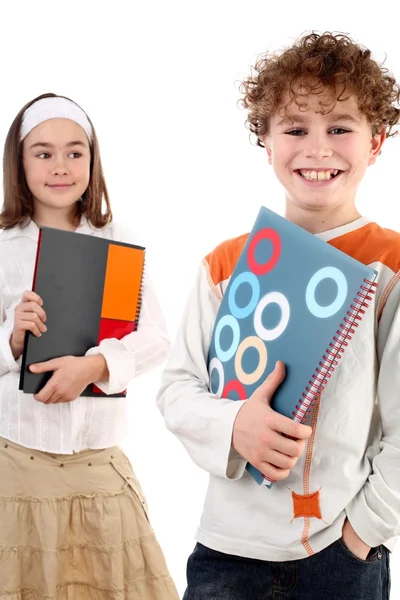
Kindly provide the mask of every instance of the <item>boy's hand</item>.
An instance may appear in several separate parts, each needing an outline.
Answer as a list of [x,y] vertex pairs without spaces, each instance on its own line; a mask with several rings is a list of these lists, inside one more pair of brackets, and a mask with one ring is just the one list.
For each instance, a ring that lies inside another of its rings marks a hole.
[[235,450],[269,479],[275,481],[286,479],[304,450],[305,442],[311,435],[312,431],[311,427],[298,423],[293,420],[274,411],[270,405],[272,397],[285,376],[285,369],[283,363],[278,361],[274,370],[245,403],[239,411],[234,424],[232,439],[232,445]]
[[355,531],[349,521],[346,519],[343,527],[342,534],[342,539],[344,543],[350,552],[362,560],[366,560],[371,549],[368,545],[364,543]]
[[36,400],[45,403],[69,402],[77,399],[85,388],[90,384],[96,381],[103,381],[107,379],[108,371],[105,359],[101,354],[94,356],[82,357],[66,356],[30,366],[30,370],[34,373],[54,372],[50,379],[42,389],[35,397]]
[[40,337],[48,329],[45,325],[46,319],[46,314],[42,307],[43,303],[42,299],[33,291],[25,291],[20,303],[15,308],[14,326],[10,340],[10,348],[16,361],[22,353],[24,345],[25,333],[30,330],[36,337]]

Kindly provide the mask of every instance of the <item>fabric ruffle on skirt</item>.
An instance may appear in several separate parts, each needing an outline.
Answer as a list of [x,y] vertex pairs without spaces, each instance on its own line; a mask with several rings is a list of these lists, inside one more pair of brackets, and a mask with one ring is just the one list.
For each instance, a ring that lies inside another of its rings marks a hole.
[[149,523],[145,499],[127,458],[119,448],[97,451],[87,451],[73,455],[54,455],[29,450],[0,438],[0,600],[178,600],[178,595],[167,569],[164,557]]

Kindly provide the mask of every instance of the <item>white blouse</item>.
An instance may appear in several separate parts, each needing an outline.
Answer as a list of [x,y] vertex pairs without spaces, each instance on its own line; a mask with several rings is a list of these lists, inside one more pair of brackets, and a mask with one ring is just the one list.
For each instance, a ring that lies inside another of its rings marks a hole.
[[[39,230],[32,220],[26,228],[17,227],[0,231],[0,436],[26,447],[58,454],[70,454],[86,449],[100,449],[119,444],[126,435],[126,398],[80,397],[74,401],[47,405],[37,401],[31,394],[18,391],[21,357],[15,362],[9,342],[13,327],[15,306],[19,303],[24,291],[32,288],[37,243]],[[90,349],[88,354],[101,353],[106,360],[110,375],[108,383],[95,383],[106,394],[117,393],[126,388],[133,378],[153,368],[163,362],[169,353],[170,345],[163,316],[146,270],[144,278],[139,327],[137,331],[126,336],[122,340],[110,339],[103,340],[98,347]],[[131,232],[120,225],[113,223],[100,230],[95,228],[83,217],[76,232],[128,243],[138,243]]]

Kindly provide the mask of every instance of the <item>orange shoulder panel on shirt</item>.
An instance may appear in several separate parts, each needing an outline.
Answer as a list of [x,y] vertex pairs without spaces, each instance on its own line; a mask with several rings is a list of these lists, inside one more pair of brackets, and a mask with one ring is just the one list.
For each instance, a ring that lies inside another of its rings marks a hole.
[[[385,265],[395,273],[400,270],[400,233],[387,229],[382,228],[375,223],[369,223],[354,231],[349,232],[331,240],[328,243],[365,264],[379,262]],[[205,257],[213,283],[217,285],[230,277],[248,238],[249,233],[223,242]]]
[[354,231],[342,235],[329,241],[331,245],[367,265],[375,262],[379,262],[385,265],[395,273],[400,270],[400,233],[391,230],[382,228],[375,223],[368,223],[368,224]]
[[234,269],[248,238],[249,234],[247,233],[235,238],[225,241],[220,244],[210,253],[205,257],[213,283],[217,285],[230,277]]

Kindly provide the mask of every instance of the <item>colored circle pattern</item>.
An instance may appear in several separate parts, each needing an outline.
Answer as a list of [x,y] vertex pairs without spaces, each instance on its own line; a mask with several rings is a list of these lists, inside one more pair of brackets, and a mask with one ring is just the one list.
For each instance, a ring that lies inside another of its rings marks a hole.
[[[267,348],[261,339],[255,336],[249,336],[241,342],[238,348],[235,359],[235,370],[238,380],[245,385],[251,385],[260,379],[264,372],[267,365]],[[259,357],[259,361],[255,370],[251,373],[245,373],[242,367],[242,360],[244,352],[253,346],[258,351]]]
[[240,400],[246,400],[247,397],[245,388],[244,387],[239,381],[235,380],[230,380],[225,386],[222,393],[222,397],[224,398],[228,398],[230,393],[235,391],[238,395]]
[[[258,302],[260,294],[260,284],[258,279],[255,274],[248,271],[246,271],[237,276],[232,283],[230,287],[228,299],[229,308],[232,315],[238,319],[243,319],[250,315],[254,310]],[[236,303],[236,293],[239,287],[244,284],[245,283],[250,284],[252,295],[250,301],[245,307],[238,307]]]
[[[325,267],[320,269],[311,277],[306,290],[306,303],[309,310],[316,318],[327,318],[332,316],[338,312],[342,307],[347,297],[348,289],[347,281],[342,271],[334,267]],[[328,278],[333,279],[337,285],[337,295],[334,301],[330,304],[326,306],[322,306],[317,303],[315,297],[315,292],[317,287],[320,282]]]
[[[247,254],[247,261],[250,269],[256,276],[265,275],[275,267],[279,259],[281,251],[281,240],[279,234],[274,230],[270,228],[264,228],[256,233],[249,244]],[[266,239],[271,241],[273,248],[272,255],[267,262],[262,264],[258,263],[255,257],[256,249],[260,241]]]
[[[268,360],[267,343],[279,338],[287,328],[291,317],[291,308],[289,300],[283,293],[276,291],[269,292],[260,299],[261,288],[258,277],[265,275],[273,269],[279,260],[281,252],[281,242],[278,232],[266,227],[255,235],[248,246],[247,259],[249,270],[241,273],[234,279],[229,287],[228,300],[230,314],[223,316],[216,325],[214,340],[216,356],[212,359],[209,366],[210,386],[212,372],[218,371],[218,386],[216,391],[210,390],[219,397],[227,398],[234,396],[244,401],[248,396],[245,386],[251,386],[260,380],[266,371]],[[317,270],[310,279],[307,285],[305,299],[307,307],[311,314],[320,319],[334,316],[344,306],[348,293],[348,285],[344,273],[337,268],[329,266]],[[336,283],[337,291],[335,299],[327,306],[320,305],[316,299],[317,286],[325,279],[331,279]],[[264,311],[270,304],[277,304],[281,312],[278,324],[270,329],[263,325],[262,318]],[[258,245],[263,240],[269,240],[272,244],[272,254],[266,263],[259,263],[256,259],[256,252]],[[250,348],[257,350],[258,358],[254,362],[251,374],[243,370],[243,354]],[[249,317],[253,322],[255,335],[251,335],[242,340],[239,322]],[[244,307],[237,304],[238,291],[242,285],[249,285],[251,289],[249,299]],[[223,350],[221,346],[221,336],[224,328],[229,328],[233,334],[229,348]],[[234,363],[231,367],[223,363],[228,363],[232,358]],[[234,377],[226,382],[226,376]]]
[[[286,297],[281,292],[270,292],[261,299],[256,308],[254,315],[254,327],[257,334],[263,341],[271,341],[277,339],[285,330],[289,322],[290,316],[290,306]],[[281,317],[279,323],[274,328],[270,329],[265,328],[262,323],[262,315],[265,308],[272,303],[277,304],[281,310]]]
[[[219,397],[221,397],[224,386],[224,370],[221,361],[215,356],[210,362],[209,368],[210,384],[212,393],[216,394]],[[218,387],[216,391],[213,390],[211,384],[211,375],[214,370],[216,370],[218,374],[219,378],[219,382]]]
[[[219,322],[216,328],[215,337],[215,347],[217,356],[221,362],[227,362],[232,358],[236,351],[238,347],[240,340],[240,330],[239,325],[236,319],[231,315],[225,315]],[[221,347],[220,342],[221,333],[224,327],[230,327],[233,333],[233,337],[231,345],[228,349],[224,351]]]

